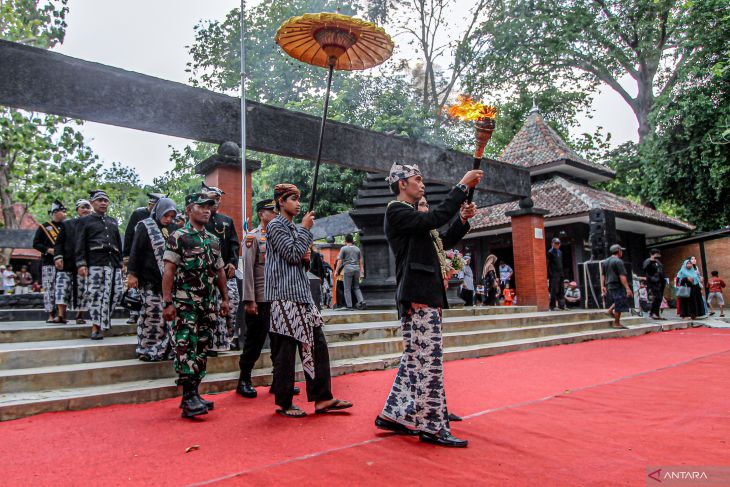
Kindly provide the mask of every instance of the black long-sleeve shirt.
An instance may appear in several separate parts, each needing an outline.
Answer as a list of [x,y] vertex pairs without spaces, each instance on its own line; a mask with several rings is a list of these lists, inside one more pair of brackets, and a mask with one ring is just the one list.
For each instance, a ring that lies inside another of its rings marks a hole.
[[549,278],[561,278],[563,275],[563,271],[562,252],[558,249],[552,248],[547,251],[547,269]]
[[[155,292],[162,292],[162,277],[147,229],[144,223],[140,221],[137,225],[134,235],[130,250],[127,268],[129,273],[138,278],[140,287],[146,284],[151,284]],[[172,224],[167,227],[161,227],[158,222],[159,227],[166,242],[170,235],[178,227]]]
[[54,249],[55,244],[63,222],[54,222],[48,221],[40,224],[33,239],[33,248],[42,254],[42,266],[54,265],[54,256],[52,253],[48,253],[49,249]]
[[142,220],[150,217],[151,213],[147,207],[139,207],[133,211],[128,221],[124,236],[123,255],[125,257],[129,257],[132,244],[136,230],[137,224]]
[[209,221],[205,226],[206,230],[216,236],[220,241],[222,258],[225,264],[232,264],[237,267],[240,248],[240,244],[234,223],[232,218],[224,214],[216,213],[211,216]]
[[80,225],[80,218],[73,219],[64,221],[62,225],[57,239],[55,244],[54,261],[59,260],[63,260],[63,272],[76,272],[76,241],[78,229]]
[[80,219],[80,224],[77,232],[75,249],[77,269],[84,266],[109,266],[115,268],[121,267],[122,247],[121,236],[119,232],[117,221],[113,218],[92,213]]

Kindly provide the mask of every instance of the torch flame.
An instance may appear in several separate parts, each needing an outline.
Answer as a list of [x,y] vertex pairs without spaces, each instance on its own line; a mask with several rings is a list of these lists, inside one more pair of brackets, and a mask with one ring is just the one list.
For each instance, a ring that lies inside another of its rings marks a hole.
[[497,109],[496,107],[482,104],[477,102],[469,95],[459,95],[457,99],[458,103],[448,107],[447,112],[451,117],[457,118],[466,121],[489,119],[493,119],[496,117]]

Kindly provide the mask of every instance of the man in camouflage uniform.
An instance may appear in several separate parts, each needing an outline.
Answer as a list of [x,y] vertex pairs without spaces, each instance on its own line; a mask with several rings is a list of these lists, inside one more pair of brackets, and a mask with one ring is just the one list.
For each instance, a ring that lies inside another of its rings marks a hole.
[[183,388],[181,407],[183,417],[191,418],[206,413],[214,407],[213,403],[201,398],[198,391],[199,384],[206,373],[207,352],[213,338],[213,331],[217,321],[217,295],[221,295],[220,314],[227,317],[229,309],[225,272],[218,239],[204,228],[210,217],[214,201],[203,194],[197,193],[186,196],[186,207],[189,219],[184,227],[175,231],[168,239],[164,255],[165,266],[163,280],[164,320],[174,321],[172,337],[175,356],[174,367],[179,376],[178,382]]
[[239,297],[238,280],[235,275],[238,263],[240,244],[233,219],[223,214],[218,211],[222,197],[226,193],[219,188],[208,186],[202,182],[202,192],[214,201],[214,205],[211,210],[211,217],[205,226],[207,231],[216,236],[220,241],[221,254],[225,267],[225,272],[227,280],[227,286],[231,312],[227,317],[219,316],[217,326],[213,331],[213,341],[210,347],[210,355],[215,356],[218,352],[229,351],[234,337],[234,329],[233,324],[236,317],[239,304]]

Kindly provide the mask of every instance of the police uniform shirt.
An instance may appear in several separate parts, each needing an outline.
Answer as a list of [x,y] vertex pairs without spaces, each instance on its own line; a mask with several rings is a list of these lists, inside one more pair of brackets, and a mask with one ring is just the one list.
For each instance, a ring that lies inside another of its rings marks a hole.
[[244,274],[243,301],[268,302],[264,297],[265,287],[265,270],[267,246],[267,239],[265,231],[260,226],[245,236],[243,252],[244,266]]
[[121,253],[122,243],[117,222],[114,218],[93,213],[80,219],[80,225],[77,233],[76,244],[76,263],[78,267],[106,266],[116,268],[121,267]]
[[210,216],[209,222],[205,226],[206,230],[215,236],[220,240],[222,257],[225,264],[232,264],[237,267],[240,247],[240,243],[236,231],[234,224],[233,219],[226,215],[219,213]]

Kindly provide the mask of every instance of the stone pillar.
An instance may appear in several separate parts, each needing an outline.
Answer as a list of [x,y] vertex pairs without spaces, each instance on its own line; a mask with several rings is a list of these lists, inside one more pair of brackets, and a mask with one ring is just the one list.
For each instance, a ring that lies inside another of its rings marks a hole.
[[[234,142],[225,142],[218,148],[218,153],[208,158],[196,166],[196,173],[204,175],[206,185],[218,187],[226,193],[222,198],[219,212],[233,218],[239,239],[242,238],[243,231],[242,226],[243,221],[242,214],[242,186],[240,148]],[[248,218],[250,223],[253,213],[252,182],[252,173],[261,168],[261,163],[255,160],[247,159],[247,173],[246,177],[247,193],[247,208]]]
[[526,198],[520,201],[520,209],[506,212],[511,219],[515,277],[516,283],[516,293],[519,305],[526,305],[537,306],[538,311],[545,311],[549,309],[549,297],[547,281],[547,266],[544,224],[544,216],[549,211],[533,207],[531,198]]

